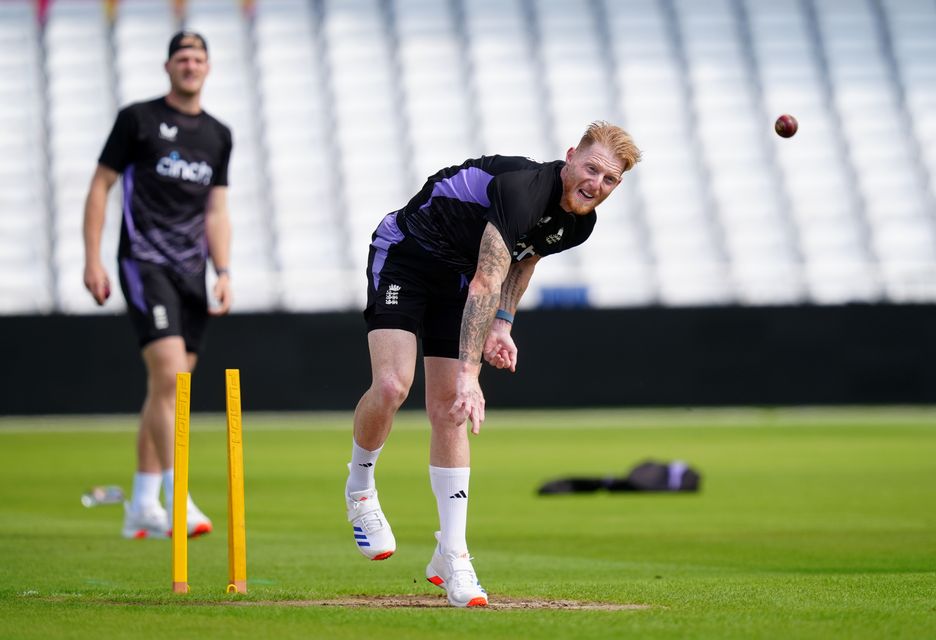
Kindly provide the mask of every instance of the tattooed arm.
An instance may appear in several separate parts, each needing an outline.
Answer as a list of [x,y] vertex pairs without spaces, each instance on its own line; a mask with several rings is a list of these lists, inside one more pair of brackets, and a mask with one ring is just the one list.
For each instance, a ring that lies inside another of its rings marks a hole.
[[519,262],[512,264],[506,279],[502,287],[500,299],[500,308],[511,313],[515,313],[520,300],[532,277],[536,265],[541,256],[533,256]]
[[[509,369],[512,373],[516,371],[518,350],[511,336],[512,322],[497,317],[492,324],[484,344],[484,358],[492,366],[499,369]],[[502,286],[499,307],[513,315],[516,311],[518,304],[530,281],[536,264],[539,260],[540,256],[533,256],[511,265],[507,276]]]
[[488,223],[482,236],[476,272],[469,286],[468,297],[463,311],[459,347],[459,365],[455,386],[456,396],[449,415],[460,425],[469,419],[472,423],[472,432],[477,434],[484,419],[484,399],[478,379],[480,373],[482,351],[501,298],[502,284],[507,276],[511,259],[510,254],[499,232],[492,224]]

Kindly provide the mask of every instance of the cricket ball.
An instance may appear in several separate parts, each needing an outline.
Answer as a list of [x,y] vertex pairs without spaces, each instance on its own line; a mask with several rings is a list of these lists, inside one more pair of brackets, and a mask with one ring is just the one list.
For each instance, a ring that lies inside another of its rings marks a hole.
[[774,126],[776,132],[780,137],[788,138],[792,137],[798,130],[798,123],[795,117],[789,114],[785,114],[778,117]]

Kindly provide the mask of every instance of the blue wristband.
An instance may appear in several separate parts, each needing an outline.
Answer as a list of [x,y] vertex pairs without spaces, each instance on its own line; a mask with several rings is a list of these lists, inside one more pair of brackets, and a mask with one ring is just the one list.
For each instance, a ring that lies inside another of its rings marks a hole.
[[503,320],[513,325],[514,319],[514,315],[503,309],[498,309],[494,318]]

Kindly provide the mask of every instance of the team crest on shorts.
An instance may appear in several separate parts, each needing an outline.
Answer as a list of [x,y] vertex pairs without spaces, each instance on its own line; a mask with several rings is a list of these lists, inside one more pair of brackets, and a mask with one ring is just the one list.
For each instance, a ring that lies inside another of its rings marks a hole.
[[398,304],[399,293],[401,289],[400,285],[390,284],[388,288],[386,293],[385,304],[390,305],[394,305]]
[[163,305],[155,305],[152,310],[154,325],[157,330],[163,330],[168,328],[169,324],[168,316],[166,307]]

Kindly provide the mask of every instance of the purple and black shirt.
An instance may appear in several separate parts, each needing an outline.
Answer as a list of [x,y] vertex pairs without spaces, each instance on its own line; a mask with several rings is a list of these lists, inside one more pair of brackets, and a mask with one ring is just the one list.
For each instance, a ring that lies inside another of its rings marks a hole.
[[163,97],[151,101],[131,104],[120,111],[99,159],[99,163],[123,174],[123,197],[121,237],[118,254],[121,264],[128,260],[145,262],[167,267],[179,273],[196,274],[204,271],[207,255],[205,216],[207,201],[212,187],[228,185],[228,168],[232,146],[231,129],[203,111],[197,115],[184,114],[172,108]]
[[397,214],[395,222],[401,234],[411,237],[440,261],[470,278],[475,271],[484,228],[489,221],[497,228],[516,262],[534,255],[543,256],[560,252],[583,243],[590,236],[596,221],[595,211],[583,216],[565,212],[559,205],[562,194],[561,168],[565,165],[562,161],[539,163],[526,158],[494,155],[467,160],[460,165],[446,168],[431,176],[417,195]]

